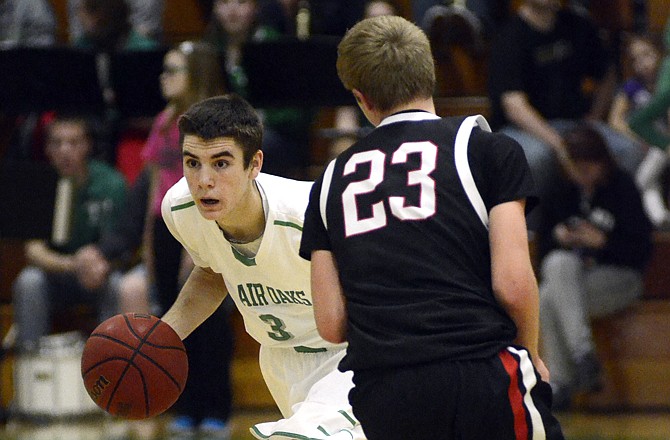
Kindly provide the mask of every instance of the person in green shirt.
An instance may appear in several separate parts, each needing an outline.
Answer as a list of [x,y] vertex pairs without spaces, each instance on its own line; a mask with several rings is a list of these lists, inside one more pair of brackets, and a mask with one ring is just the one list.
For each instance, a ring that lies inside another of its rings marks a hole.
[[51,240],[28,240],[25,244],[25,253],[28,264],[19,274],[13,285],[13,298],[14,316],[17,332],[17,344],[19,350],[34,348],[41,337],[48,334],[51,328],[51,316],[73,305],[86,304],[98,309],[100,321],[116,313],[113,305],[115,288],[113,279],[101,287],[93,286],[89,277],[98,269],[84,263],[80,256],[86,249],[114,227],[126,203],[127,185],[122,175],[108,164],[89,158],[93,148],[93,135],[87,119],[78,115],[57,115],[47,128],[45,150],[46,156],[70,194],[71,203],[67,207],[69,221],[62,234],[55,234]]
[[140,50],[149,50],[159,48],[159,42],[134,30],[130,20],[130,9],[124,0],[83,0],[78,11],[83,33],[73,42],[73,46],[78,48],[103,52],[129,51]]

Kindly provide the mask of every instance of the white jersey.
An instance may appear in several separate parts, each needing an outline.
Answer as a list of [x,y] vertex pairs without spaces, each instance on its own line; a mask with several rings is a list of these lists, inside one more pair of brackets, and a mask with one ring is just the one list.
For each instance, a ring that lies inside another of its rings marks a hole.
[[250,429],[256,439],[279,438],[301,438],[319,440],[366,440],[361,426],[354,416],[347,396],[353,386],[351,372],[342,373],[336,368],[345,353],[346,344],[330,344],[318,335],[314,318],[310,285],[310,263],[299,256],[298,252],[301,239],[304,215],[312,183],[292,180],[260,173],[256,180],[267,207],[265,232],[255,258],[247,258],[232,247],[216,223],[201,216],[192,198],[184,177],[168,191],[162,203],[162,215],[169,230],[182,244],[198,266],[207,267],[222,275],[228,290],[243,317],[247,332],[261,344],[259,365],[267,385],[284,418],[275,422],[259,423]]
[[310,284],[310,263],[299,256],[298,251],[300,244],[304,215],[313,183],[292,180],[261,173],[256,181],[267,200],[266,226],[258,252],[254,258],[247,258],[233,248],[223,235],[216,222],[202,217],[194,203],[184,177],[169,190],[163,200],[162,214],[168,228],[190,254],[196,265],[210,268],[223,276],[227,288],[244,319],[246,331],[262,345],[276,347],[291,347],[299,349],[334,347],[318,335],[313,314]]

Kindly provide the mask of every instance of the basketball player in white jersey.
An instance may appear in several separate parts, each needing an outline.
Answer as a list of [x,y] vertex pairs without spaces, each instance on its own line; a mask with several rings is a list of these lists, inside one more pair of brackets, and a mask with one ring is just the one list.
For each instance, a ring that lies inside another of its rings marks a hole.
[[262,125],[256,111],[244,100],[235,94],[207,99],[194,105],[180,118],[179,125],[182,141],[184,177],[167,192],[162,205],[162,215],[169,229],[190,254],[196,266],[175,302],[162,318],[184,339],[219,306],[226,295],[230,294],[244,318],[246,330],[260,345],[260,367],[267,385],[284,418],[276,422],[257,424],[250,429],[257,438],[360,439],[365,439],[360,425],[353,416],[347,395],[352,386],[351,374],[338,371],[337,366],[345,353],[346,345],[329,343],[319,336],[314,319],[310,286],[310,265],[298,255],[304,215],[312,183],[292,180],[260,173],[264,156],[260,148],[262,140]]

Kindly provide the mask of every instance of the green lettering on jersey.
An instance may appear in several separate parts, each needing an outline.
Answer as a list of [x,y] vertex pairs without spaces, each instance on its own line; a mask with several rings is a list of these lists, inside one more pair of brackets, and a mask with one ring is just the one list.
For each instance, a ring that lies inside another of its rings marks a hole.
[[264,286],[258,282],[253,284],[248,284],[249,290],[252,297],[255,297],[257,303],[261,306],[268,305],[268,301],[265,297],[265,293]]
[[276,289],[276,291],[280,299],[281,303],[290,303],[290,301],[287,295],[282,291],[278,289]]
[[306,295],[304,291],[297,291],[299,292],[295,292],[295,296],[297,297],[298,303],[301,303],[305,305],[310,306],[312,305],[311,301],[307,298],[305,297]]
[[246,292],[243,285],[239,284],[241,285],[238,285],[238,296],[241,302],[248,307],[251,307],[252,305],[249,300]]
[[270,298],[274,304],[279,304],[281,303],[280,299],[277,294],[274,288],[267,286],[267,292],[270,297]]

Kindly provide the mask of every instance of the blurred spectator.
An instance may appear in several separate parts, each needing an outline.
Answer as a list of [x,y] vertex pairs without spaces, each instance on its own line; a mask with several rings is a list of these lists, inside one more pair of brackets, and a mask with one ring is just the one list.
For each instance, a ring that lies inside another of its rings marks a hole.
[[[258,4],[256,0],[215,0],[213,7],[212,20],[208,25],[204,35],[204,40],[211,43],[224,54],[227,75],[233,91],[242,96],[248,96],[247,88],[249,80],[240,62],[245,43],[254,42],[271,41],[280,38],[281,34],[273,27],[258,22]],[[302,177],[308,161],[309,134],[313,117],[313,109],[298,107],[278,107],[258,110],[264,119],[263,149],[264,153],[264,169],[267,173],[290,177]]]
[[116,148],[120,141],[123,124],[122,115],[118,112],[115,92],[111,83],[111,55],[117,52],[150,50],[159,48],[158,42],[140,34],[132,28],[130,21],[130,10],[125,0],[81,0],[77,13],[82,26],[82,35],[70,44],[74,47],[90,51],[96,53],[96,68],[106,107],[103,119],[104,128],[103,141],[105,145],[102,151],[104,159],[110,163],[116,163]]
[[465,43],[471,46],[481,48],[485,41],[489,41],[496,33],[510,16],[510,0],[490,0],[432,1],[420,0],[413,3],[413,11],[415,18],[419,21],[426,32],[431,35],[439,30],[433,29],[435,25],[444,26],[447,41]]
[[0,49],[12,47],[41,47],[54,45],[56,41],[56,18],[49,0],[0,0]]
[[87,268],[87,285],[96,289],[100,288],[109,282],[110,276],[119,280],[113,284],[118,291],[112,293],[118,303],[117,312],[122,313],[132,312],[139,313],[156,313],[152,308],[148,289],[144,280],[139,286],[136,277],[146,278],[146,271],[140,257],[146,221],[147,206],[151,185],[151,174],[149,169],[144,169],[139,175],[130,188],[126,204],[113,228],[104,232],[99,241],[85,246],[77,253],[77,264],[83,268]]
[[[306,9],[308,13],[307,20],[308,27],[307,32],[311,35],[320,35],[343,36],[347,29],[353,26],[363,16],[365,0],[256,0],[257,8],[257,25],[267,25],[284,35],[297,36],[296,20],[299,9]],[[200,0],[200,4],[208,20],[211,21],[216,7],[217,0]]]
[[115,311],[111,305],[113,288],[109,283],[100,287],[90,283],[91,268],[78,265],[78,253],[94,242],[114,227],[126,204],[126,185],[122,175],[108,165],[89,158],[95,138],[85,117],[64,115],[55,118],[47,128],[46,155],[63,181],[69,182],[71,206],[64,206],[71,223],[62,241],[31,240],[25,243],[25,252],[29,265],[21,271],[13,285],[13,301],[15,321],[17,328],[17,342],[20,349],[34,347],[40,338],[50,332],[52,316],[70,306],[80,304],[87,304],[98,310],[100,320],[110,317]]
[[[162,41],[163,33],[163,20],[164,0],[126,0],[130,10],[129,18],[133,30],[140,35],[156,41]],[[82,23],[79,16],[79,11],[83,0],[67,0],[68,22],[69,41],[74,42],[81,38],[83,34],[83,30]]]
[[73,46],[94,51],[111,53],[123,50],[140,50],[157,48],[159,45],[157,41],[138,33],[132,26],[130,20],[130,10],[125,0],[81,0],[77,13],[81,26],[82,31],[80,36],[72,42]]
[[662,229],[670,229],[670,211],[668,207],[668,191],[664,184],[670,162],[668,155],[668,146],[670,146],[670,132],[668,128],[668,121],[670,117],[670,89],[663,90],[658,87],[648,103],[632,113],[629,118],[629,126],[633,132],[649,144],[650,148],[637,174],[638,185],[642,188],[646,210],[657,228]]
[[[329,148],[329,160],[334,158],[354,143],[357,139],[363,135],[365,128],[361,132],[361,127],[372,128],[362,112],[357,106],[343,106],[336,109],[333,135],[334,139]],[[368,0],[365,5],[365,18],[368,18],[383,15],[397,15],[398,11],[394,2],[385,0]]]
[[[624,66],[629,66],[632,76],[626,80],[614,99],[609,116],[609,125],[634,139],[641,139],[629,126],[628,119],[635,111],[646,107],[655,92],[661,58],[661,52],[657,45],[649,38],[641,35],[632,35],[627,43],[624,59]],[[666,228],[670,226],[670,214],[664,194],[662,181],[668,165],[668,158],[664,150],[667,144],[659,145],[651,143],[636,173],[636,181],[641,191],[646,212],[653,224],[658,228]],[[645,112],[638,114],[634,123],[643,134],[644,142],[657,140],[659,136],[653,137],[653,131],[658,131],[663,139],[669,139],[668,124],[668,108],[664,112],[661,104],[658,118],[653,121],[643,122],[643,118],[650,114],[651,108],[647,108]]]
[[632,177],[618,166],[599,132],[590,125],[579,125],[564,134],[566,153],[574,163],[577,173],[568,179],[562,178],[552,181],[551,202],[541,205],[544,212],[540,238],[541,273],[540,296],[540,317],[544,359],[551,373],[555,409],[566,409],[570,404],[573,394],[578,391],[596,391],[602,386],[601,365],[595,350],[590,323],[590,318],[607,316],[627,307],[641,296],[643,289],[643,272],[652,251],[651,225],[645,214],[637,188]]
[[[616,86],[616,69],[608,51],[599,37],[598,30],[589,18],[560,5],[559,0],[524,0],[515,16],[509,21],[495,40],[491,51],[489,75],[489,93],[492,107],[491,124],[519,142],[524,149],[541,197],[546,197],[551,180],[558,171],[556,157],[566,167],[571,166],[566,156],[563,132],[581,120],[590,119],[604,138],[621,166],[633,174],[644,156],[643,146],[609,127],[604,121]],[[534,229],[536,220],[530,216],[529,229]],[[592,84],[590,93],[586,92],[584,86],[588,83]]]
[[628,70],[630,75],[624,82],[615,96],[609,113],[608,122],[616,129],[630,136],[635,136],[628,126],[628,118],[632,111],[642,107],[648,103],[655,89],[661,60],[661,51],[650,38],[642,35],[631,35],[626,43],[623,62],[624,71]]

